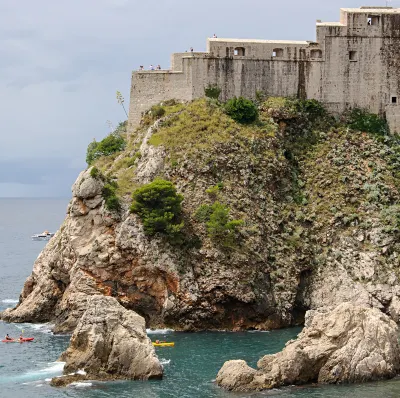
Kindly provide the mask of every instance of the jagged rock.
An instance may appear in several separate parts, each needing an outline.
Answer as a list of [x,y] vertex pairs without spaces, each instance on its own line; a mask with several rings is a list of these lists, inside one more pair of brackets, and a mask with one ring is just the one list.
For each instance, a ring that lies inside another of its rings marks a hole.
[[400,300],[395,296],[393,298],[389,307],[389,311],[392,318],[396,323],[400,322]]
[[229,361],[225,363],[219,372],[216,380],[219,386],[235,391],[258,390],[296,384],[302,384],[314,382],[325,383],[356,383],[395,377],[400,369],[400,352],[398,340],[398,330],[396,324],[387,316],[376,309],[354,306],[348,303],[343,303],[333,310],[307,312],[305,327],[296,340],[288,342],[283,350],[277,354],[267,355],[260,359],[258,363],[258,370],[252,369],[243,361]]
[[146,333],[144,318],[133,312],[122,307],[115,298],[98,295],[94,295],[87,303],[87,309],[81,318],[71,338],[70,345],[66,351],[61,355],[60,360],[66,362],[63,372],[67,374],[83,369],[87,374],[87,378],[98,379],[138,379],[142,380],[162,378],[163,370],[151,342]]
[[75,197],[82,199],[91,199],[97,196],[101,195],[104,184],[100,179],[91,177],[90,172],[92,168],[88,168],[90,169],[84,171],[80,173],[76,181],[72,187],[72,192]]
[[77,373],[79,374],[73,374],[57,377],[52,378],[49,384],[53,387],[65,387],[69,385],[70,384],[83,381],[88,380],[88,379],[87,375],[81,374]]

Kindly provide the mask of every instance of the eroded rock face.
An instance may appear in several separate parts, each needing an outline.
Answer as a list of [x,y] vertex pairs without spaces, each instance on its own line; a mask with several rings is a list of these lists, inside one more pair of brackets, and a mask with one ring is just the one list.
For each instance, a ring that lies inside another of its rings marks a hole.
[[[26,281],[17,306],[0,314],[3,320],[15,322],[50,322],[55,324],[55,333],[72,332],[84,311],[89,297],[96,294],[115,297],[123,306],[145,317],[147,326],[152,328],[167,327],[179,330],[244,329],[271,329],[304,323],[304,311],[347,302],[378,308],[398,322],[400,318],[400,281],[398,270],[400,248],[397,219],[400,192],[396,174],[390,163],[394,149],[362,133],[328,130],[314,144],[307,139],[296,112],[289,108],[281,112],[266,111],[276,120],[269,133],[242,131],[238,124],[230,133],[219,136],[231,122],[223,114],[212,120],[218,125],[197,132],[199,137],[215,137],[213,142],[183,142],[183,136],[175,139],[182,144],[174,149],[165,145],[151,145],[151,139],[177,118],[169,116],[137,131],[127,147],[104,172],[115,177],[130,192],[121,197],[121,212],[111,212],[106,209],[102,195],[104,179],[91,177],[90,169],[81,173],[72,189],[73,196],[62,227],[36,260],[32,274]],[[173,246],[159,236],[145,236],[141,221],[128,211],[131,201],[130,190],[149,182],[159,175],[175,183],[178,192],[184,196],[182,218],[185,225],[185,246]],[[216,200],[228,206],[230,219],[240,219],[245,222],[236,236],[233,250],[223,246],[220,239],[211,239],[206,224],[195,216],[201,205],[212,205]],[[177,133],[196,130],[198,121],[217,112],[202,102],[191,106],[188,129],[177,128]],[[300,144],[291,164],[293,142]],[[379,166],[379,173],[371,172],[374,164]],[[297,153],[300,147],[306,148],[305,153]]]
[[95,295],[87,302],[87,309],[81,318],[72,336],[69,348],[61,355],[60,360],[66,362],[63,373],[68,374],[83,369],[87,374],[87,379],[137,379],[142,380],[162,378],[163,370],[150,340],[146,335],[145,322],[143,318],[134,312],[123,308],[115,298]]
[[259,360],[257,371],[251,368],[243,361],[227,361],[218,373],[217,380],[218,385],[227,389],[236,391],[259,390],[295,384],[303,384],[312,382],[327,383],[356,383],[395,377],[400,369],[400,351],[398,341],[398,330],[396,324],[387,316],[376,309],[356,306],[344,302],[333,310],[307,312],[305,327],[296,340],[288,342],[283,350],[277,354],[267,355]]

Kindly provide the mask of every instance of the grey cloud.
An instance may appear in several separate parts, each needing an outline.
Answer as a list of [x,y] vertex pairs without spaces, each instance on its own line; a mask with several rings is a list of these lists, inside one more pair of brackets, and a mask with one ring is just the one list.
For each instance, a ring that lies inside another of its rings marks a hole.
[[31,185],[43,184],[50,181],[53,182],[62,180],[65,181],[71,181],[71,171],[77,173],[80,168],[71,168],[69,161],[65,159],[48,158],[46,159],[18,159],[6,161],[0,161],[0,183],[15,183]]

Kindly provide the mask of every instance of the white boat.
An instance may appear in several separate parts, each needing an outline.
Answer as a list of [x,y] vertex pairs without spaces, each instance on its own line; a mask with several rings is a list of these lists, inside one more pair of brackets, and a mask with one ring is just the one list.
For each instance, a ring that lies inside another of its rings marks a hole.
[[54,235],[54,233],[50,233],[50,232],[46,230],[40,234],[35,234],[31,236],[32,240],[36,240],[47,241],[51,239]]

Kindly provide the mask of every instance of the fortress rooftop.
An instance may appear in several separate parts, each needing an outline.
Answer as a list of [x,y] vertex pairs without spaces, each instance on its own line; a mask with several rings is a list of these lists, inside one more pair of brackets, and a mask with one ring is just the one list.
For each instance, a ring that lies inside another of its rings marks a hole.
[[368,13],[387,14],[396,14],[400,13],[400,8],[386,7],[370,6],[372,7],[366,6],[362,6],[364,7],[356,8],[341,8],[340,10],[344,12],[351,13]]
[[281,40],[270,40],[250,39],[246,39],[224,38],[209,38],[208,40],[211,42],[233,43],[241,43],[262,44],[292,44],[307,45],[308,43],[307,41],[303,41]]

